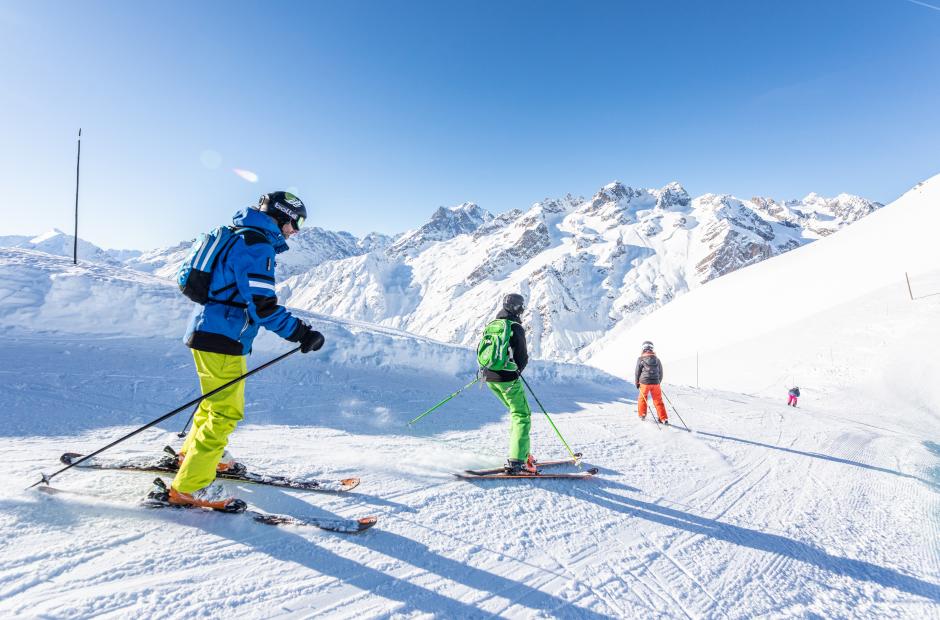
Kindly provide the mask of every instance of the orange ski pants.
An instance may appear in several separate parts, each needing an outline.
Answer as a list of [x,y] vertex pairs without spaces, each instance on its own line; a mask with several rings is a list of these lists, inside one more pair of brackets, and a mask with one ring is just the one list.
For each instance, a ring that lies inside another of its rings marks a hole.
[[661,387],[659,384],[640,384],[638,402],[638,413],[641,418],[645,418],[647,411],[647,395],[651,396],[660,421],[667,421],[667,412],[663,401]]

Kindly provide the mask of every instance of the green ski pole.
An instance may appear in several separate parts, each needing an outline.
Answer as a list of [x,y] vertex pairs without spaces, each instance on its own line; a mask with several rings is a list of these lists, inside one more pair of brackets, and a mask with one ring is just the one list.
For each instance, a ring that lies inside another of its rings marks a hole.
[[473,381],[455,392],[426,411],[409,422],[407,426],[411,426],[421,419],[434,411],[451,400],[463,391],[479,381],[480,379],[479,374]]
[[525,386],[530,392],[544,414],[557,435],[568,451],[578,468],[581,469],[581,463],[561,434],[542,404],[520,372],[519,377],[523,382]]

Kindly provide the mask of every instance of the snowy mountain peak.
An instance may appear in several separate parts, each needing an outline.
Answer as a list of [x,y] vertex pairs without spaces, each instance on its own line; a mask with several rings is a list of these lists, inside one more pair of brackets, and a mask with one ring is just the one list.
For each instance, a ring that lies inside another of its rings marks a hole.
[[493,215],[472,202],[466,202],[456,206],[448,208],[440,207],[433,213],[430,220],[418,229],[404,234],[386,251],[390,257],[398,257],[422,251],[429,244],[448,240],[463,234],[470,234],[493,219]]
[[[39,235],[33,236],[12,236],[0,238],[0,244],[6,247],[15,247],[31,249],[58,256],[72,257],[75,247],[74,236],[54,228]],[[115,251],[105,250],[94,244],[79,238],[78,243],[78,259],[112,265],[118,265],[122,262],[115,256],[115,252],[119,253],[128,251]]]
[[657,195],[656,209],[668,211],[680,211],[688,209],[691,204],[691,199],[686,190],[677,182],[673,181],[654,193]]
[[[534,203],[527,211],[513,210],[493,217],[473,203],[438,209],[425,225],[400,237],[386,253],[372,261],[351,260],[324,263],[313,275],[285,283],[278,291],[291,306],[388,325],[442,340],[471,346],[493,309],[493,303],[509,290],[522,291],[530,301],[530,314],[524,318],[532,356],[569,360],[617,324],[630,324],[701,284],[821,238],[826,225],[835,230],[851,221],[847,213],[864,213],[878,205],[855,197],[815,198],[813,205],[788,205],[769,198],[743,200],[728,194],[709,194],[693,199],[677,181],[656,189],[639,189],[614,180],[587,200],[571,196]],[[816,213],[824,208],[840,217]]]
[[50,239],[61,236],[66,236],[66,233],[56,228],[54,228],[30,239],[30,243],[34,245],[42,244]]

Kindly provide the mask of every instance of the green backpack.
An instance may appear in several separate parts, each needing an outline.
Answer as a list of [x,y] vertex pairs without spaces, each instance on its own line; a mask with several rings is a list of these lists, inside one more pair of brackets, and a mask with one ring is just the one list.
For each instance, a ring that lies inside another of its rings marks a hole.
[[510,339],[512,334],[511,327],[513,322],[507,319],[497,319],[490,322],[485,328],[477,349],[477,357],[480,367],[486,369],[494,371],[515,371],[519,368],[509,355]]

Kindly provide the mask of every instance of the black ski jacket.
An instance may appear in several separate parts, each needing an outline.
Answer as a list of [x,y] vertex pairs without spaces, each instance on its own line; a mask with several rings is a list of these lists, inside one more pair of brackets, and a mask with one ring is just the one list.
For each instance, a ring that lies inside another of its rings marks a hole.
[[635,383],[638,384],[656,385],[661,384],[663,377],[663,366],[654,352],[643,353],[638,359],[635,371]]
[[511,326],[512,334],[510,338],[510,356],[519,368],[519,372],[513,371],[496,371],[484,369],[483,374],[485,382],[508,382],[516,380],[527,365],[528,358],[525,331],[521,324],[521,319],[517,316],[511,314],[505,310],[501,310],[494,319],[508,319],[513,322]]
[[789,390],[789,395],[797,397],[800,397],[800,393],[799,388],[793,388]]

